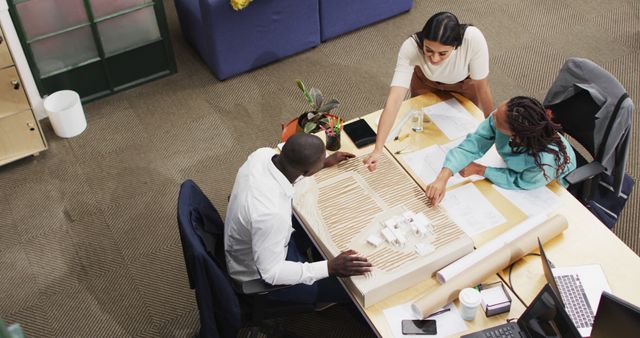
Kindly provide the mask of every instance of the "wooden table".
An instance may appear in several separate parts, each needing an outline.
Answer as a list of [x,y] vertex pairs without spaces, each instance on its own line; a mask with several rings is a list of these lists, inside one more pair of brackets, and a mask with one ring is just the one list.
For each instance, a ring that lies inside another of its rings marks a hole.
[[[557,183],[551,183],[548,187],[558,195],[561,201],[561,207],[555,212],[565,216],[569,223],[568,230],[545,245],[545,250],[556,266],[566,266],[588,264],[598,264],[602,267],[614,294],[635,304],[640,304],[640,294],[637,290],[640,280],[640,258],[610,231],[567,191]],[[512,272],[512,283],[517,294],[527,304],[521,304],[513,294],[511,312],[487,318],[480,312],[473,322],[467,322],[470,332],[504,323],[507,318],[514,318],[520,315],[546,282],[539,257],[527,257],[518,262]],[[394,337],[383,313],[385,309],[410,302],[438,288],[440,284],[433,277],[365,309],[352,297],[376,334],[382,337]],[[507,220],[505,224],[473,237],[476,247],[524,220],[527,216],[492,188],[489,182],[483,180],[474,183],[485,196],[503,215]],[[458,94],[426,94],[406,101],[402,104],[397,121],[409,110],[422,108],[455,97],[473,117],[479,120],[483,119],[482,112],[471,102]],[[387,143],[386,148],[392,153],[407,148],[408,144],[422,148],[435,144],[443,144],[451,141],[432,123],[425,123],[424,131],[403,140]],[[347,136],[343,134],[341,151],[351,152],[358,156],[369,153],[373,150],[373,145],[358,150]],[[403,161],[400,156],[394,156],[407,172],[422,188],[430,182],[422,182]],[[375,131],[381,111],[377,111],[362,117]],[[508,273],[506,269],[485,282],[489,283],[502,279],[507,281]],[[409,123],[401,129],[400,136],[410,131]]]

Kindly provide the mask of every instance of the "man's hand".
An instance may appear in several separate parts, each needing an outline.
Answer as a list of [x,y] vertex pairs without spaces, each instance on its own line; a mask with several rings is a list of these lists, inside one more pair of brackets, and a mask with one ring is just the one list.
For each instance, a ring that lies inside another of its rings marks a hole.
[[350,153],[345,152],[337,151],[325,159],[324,166],[324,168],[326,168],[337,164],[341,162],[355,157],[355,155]]
[[477,175],[484,176],[485,171],[486,167],[475,162],[472,162],[460,171],[460,175],[463,177],[468,177],[473,175]]
[[453,174],[451,170],[443,167],[436,179],[428,185],[425,190],[426,197],[430,200],[433,206],[437,206],[437,205],[444,197],[446,191],[447,183],[449,179]]
[[368,169],[368,170],[372,172],[376,170],[380,154],[380,152],[374,150],[374,151],[363,159],[363,163]]
[[368,262],[367,258],[358,256],[356,251],[352,250],[348,250],[343,252],[334,258],[328,261],[328,270],[329,276],[346,277],[357,275],[362,275],[371,271],[372,264]]

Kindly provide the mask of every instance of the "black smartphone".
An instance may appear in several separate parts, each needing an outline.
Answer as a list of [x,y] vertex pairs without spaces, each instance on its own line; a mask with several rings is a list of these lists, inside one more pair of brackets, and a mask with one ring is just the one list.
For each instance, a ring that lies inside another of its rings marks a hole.
[[376,134],[373,130],[364,119],[359,119],[355,121],[344,125],[344,130],[356,146],[357,148],[361,148],[365,146],[376,142]]
[[407,335],[437,335],[437,329],[436,320],[425,319],[423,320],[402,320],[402,334]]

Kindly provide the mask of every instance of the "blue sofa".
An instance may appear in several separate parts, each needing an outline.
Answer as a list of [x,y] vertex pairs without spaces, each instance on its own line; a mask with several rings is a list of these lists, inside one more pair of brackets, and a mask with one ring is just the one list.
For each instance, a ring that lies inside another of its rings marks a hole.
[[174,0],[182,31],[186,39],[196,50],[218,79],[222,80],[311,48],[328,39],[411,9],[412,0],[255,0],[245,9],[238,11],[233,10],[229,4],[229,0]]
[[413,0],[319,0],[321,36],[323,42],[365,26],[399,14],[410,10],[412,7]]
[[237,12],[231,8],[228,0],[174,0],[182,30],[185,37],[194,47],[218,79],[222,80],[316,46],[320,43],[319,13],[317,0],[256,0],[243,10]]

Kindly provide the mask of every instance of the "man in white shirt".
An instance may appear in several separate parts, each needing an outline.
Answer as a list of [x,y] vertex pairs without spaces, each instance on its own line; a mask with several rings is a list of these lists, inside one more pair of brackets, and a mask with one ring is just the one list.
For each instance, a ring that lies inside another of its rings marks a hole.
[[[298,285],[271,293],[272,297],[282,300],[310,303],[348,301],[348,297],[335,278],[325,278],[329,276],[342,277],[369,273],[371,265],[365,257],[361,257],[353,250],[347,251],[328,261],[308,262],[301,253],[300,243],[292,240],[292,211],[293,185],[298,178],[313,175],[324,167],[334,165],[355,156],[344,152],[337,152],[327,158],[322,140],[317,136],[300,133],[289,138],[279,155],[272,148],[260,148],[250,155],[238,172],[227,210],[224,233],[226,258],[229,273],[233,279],[239,282],[260,278],[271,285]],[[300,229],[296,237],[303,235]]]

